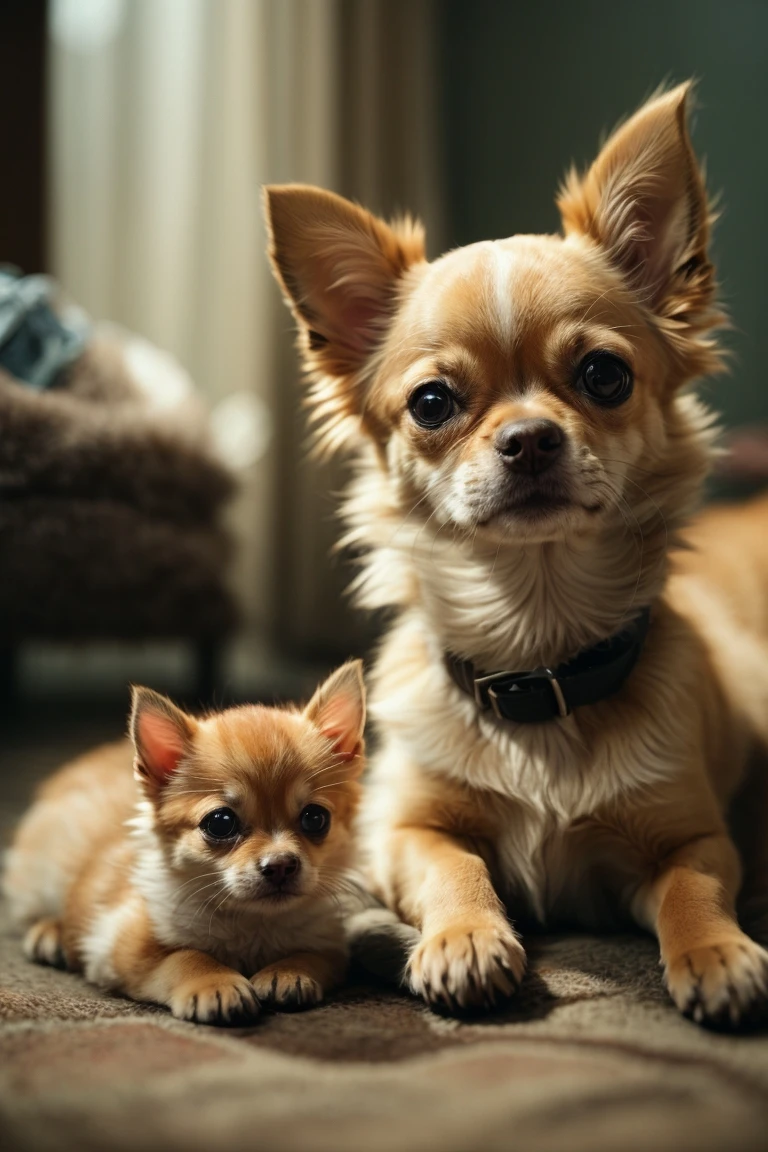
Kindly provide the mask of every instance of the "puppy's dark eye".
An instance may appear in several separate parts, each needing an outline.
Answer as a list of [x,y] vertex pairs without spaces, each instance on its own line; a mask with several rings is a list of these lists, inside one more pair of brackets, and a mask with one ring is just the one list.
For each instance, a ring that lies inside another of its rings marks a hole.
[[447,422],[456,413],[456,402],[453,395],[446,385],[439,380],[434,380],[417,387],[409,399],[408,406],[411,414],[416,423],[425,428],[436,428]]
[[313,837],[318,837],[326,835],[330,827],[331,815],[327,809],[317,804],[309,804],[302,811],[300,817],[300,825],[303,832],[307,835]]
[[577,385],[589,398],[604,406],[616,406],[625,402],[632,393],[633,379],[629,367],[618,357],[609,352],[597,351],[586,357],[579,368]]
[[238,833],[240,829],[240,823],[235,813],[230,808],[224,807],[208,813],[201,822],[199,827],[207,838],[217,841],[224,841],[233,839]]

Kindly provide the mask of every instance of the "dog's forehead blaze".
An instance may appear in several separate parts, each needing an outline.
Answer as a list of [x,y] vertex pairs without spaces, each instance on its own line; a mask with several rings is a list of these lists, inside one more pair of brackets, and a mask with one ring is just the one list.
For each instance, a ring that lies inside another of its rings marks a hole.
[[284,819],[287,813],[295,816],[295,807],[307,793],[309,778],[331,758],[328,742],[298,713],[257,706],[235,708],[200,722],[190,774],[195,787],[191,791],[189,781],[179,780],[179,791],[171,787],[168,800],[187,802],[192,807],[204,802],[200,797],[207,791],[240,810],[247,811],[265,825]]
[[562,368],[562,360],[582,347],[606,346],[629,359],[636,339],[642,339],[642,318],[615,271],[595,248],[578,240],[547,236],[516,236],[506,240],[481,242],[451,252],[426,267],[404,300],[383,351],[378,377],[369,400],[390,420],[402,410],[403,392],[430,375],[457,374],[474,389],[488,385],[505,389],[512,384],[542,382]]
[[462,339],[472,348],[480,342],[496,345],[509,352],[529,340],[539,340],[542,330],[565,319],[575,319],[586,314],[604,292],[608,294],[603,312],[609,316],[616,309],[610,293],[623,295],[620,281],[596,252],[588,247],[553,236],[515,236],[505,240],[480,242],[448,253],[431,264],[416,285],[401,314],[399,326],[412,327],[436,341]]
[[[463,459],[472,455],[502,422],[536,415],[555,419],[580,440],[591,442],[596,435],[621,433],[629,420],[637,420],[647,400],[637,391],[629,404],[615,410],[583,405],[573,388],[573,373],[580,357],[591,349],[606,348],[638,369],[640,360],[653,366],[655,342],[641,311],[631,299],[616,272],[593,246],[577,238],[562,239],[554,236],[516,236],[505,240],[482,242],[446,254],[425,269],[407,297],[396,320],[369,402],[392,428],[400,423],[418,454],[439,460],[455,440]],[[424,434],[409,421],[402,423],[406,400],[414,386],[432,376],[446,376],[465,394],[476,435],[469,436],[466,419],[450,424],[438,435]]]

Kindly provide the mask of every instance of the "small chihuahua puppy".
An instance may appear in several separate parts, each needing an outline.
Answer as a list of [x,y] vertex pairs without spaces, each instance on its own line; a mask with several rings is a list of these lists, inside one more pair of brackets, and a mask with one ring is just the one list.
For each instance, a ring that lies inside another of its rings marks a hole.
[[[380,737],[373,761],[368,842],[375,887],[393,911],[422,932],[406,970],[411,989],[446,1011],[487,1008],[513,994],[525,968],[525,951],[510,918],[601,928],[632,921],[658,936],[668,990],[680,1009],[700,1023],[732,1029],[764,1021],[768,1008],[768,953],[738,924],[736,897],[768,900],[768,504],[705,515],[686,530],[713,454],[713,420],[688,385],[722,363],[713,331],[722,321],[708,248],[712,212],[687,129],[688,84],[654,97],[612,135],[586,173],[570,172],[559,197],[563,234],[479,242],[427,262],[421,228],[407,219],[390,224],[321,189],[290,185],[266,189],[273,267],[297,321],[320,445],[353,450],[359,465],[345,512],[351,542],[367,556],[357,589],[360,602],[394,618],[373,671],[371,710]],[[754,788],[738,819],[733,801]]]
[[209,1024],[243,1024],[258,1016],[262,1003],[277,1009],[308,1008],[344,978],[346,955],[339,898],[345,889],[363,762],[364,692],[360,662],[349,662],[320,687],[304,711],[245,705],[196,720],[148,688],[134,688],[129,742],[99,748],[61,769],[45,785],[21,824],[9,856],[4,886],[17,921],[29,926],[23,948],[31,960],[83,972],[87,980],[137,999],[167,1006],[177,1018]]

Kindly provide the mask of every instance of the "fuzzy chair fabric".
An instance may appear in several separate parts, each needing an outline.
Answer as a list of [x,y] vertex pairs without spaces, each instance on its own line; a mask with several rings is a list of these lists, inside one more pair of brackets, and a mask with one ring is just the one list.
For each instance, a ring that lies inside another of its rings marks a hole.
[[65,378],[64,386],[43,393],[35,392],[0,371],[0,416],[3,432],[0,442],[0,496],[13,499],[26,495],[113,501],[126,504],[149,516],[193,526],[212,522],[234,489],[231,476],[214,457],[206,441],[204,419],[194,400],[158,412],[132,382],[119,347],[103,338],[93,342]]
[[168,356],[113,327],[97,326],[81,356],[46,390],[35,390],[0,369],[0,635],[6,643],[30,637],[84,639],[218,638],[232,631],[238,614],[225,580],[232,545],[221,521],[226,503],[235,489],[232,476],[209,445],[205,413],[190,390],[188,380]]
[[0,633],[6,640],[32,637],[58,639],[214,638],[227,635],[235,625],[235,609],[223,578],[231,551],[228,535],[216,527],[183,525],[152,516],[114,500],[63,499],[37,496],[26,499],[0,499]]

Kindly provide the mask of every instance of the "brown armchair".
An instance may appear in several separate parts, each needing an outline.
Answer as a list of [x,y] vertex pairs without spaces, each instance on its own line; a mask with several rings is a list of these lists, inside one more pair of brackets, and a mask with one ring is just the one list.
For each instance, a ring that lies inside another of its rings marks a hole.
[[[139,640],[170,638],[189,640],[197,653],[197,696],[209,698],[214,688],[217,649],[236,624],[236,607],[226,579],[232,543],[222,523],[222,511],[234,488],[233,478],[208,445],[205,417],[192,394],[178,389],[179,369],[146,344],[132,342],[110,328],[92,334],[80,355],[47,388],[37,391],[0,368],[0,680],[5,701],[12,692],[17,651],[26,639],[46,639],[79,642],[100,639]],[[148,381],[145,369],[148,355],[154,378]]]

